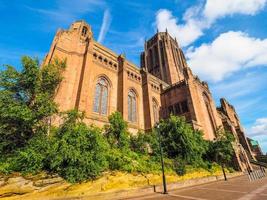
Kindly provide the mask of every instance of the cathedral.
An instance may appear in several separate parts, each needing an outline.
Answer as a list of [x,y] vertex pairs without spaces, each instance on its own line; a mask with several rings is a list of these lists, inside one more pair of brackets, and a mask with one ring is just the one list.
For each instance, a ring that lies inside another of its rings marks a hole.
[[161,119],[168,118],[171,114],[185,117],[186,121],[191,124],[194,129],[198,129],[203,131],[205,140],[215,140],[218,129],[223,129],[233,134],[236,140],[234,144],[236,168],[242,171],[252,169],[249,160],[253,159],[250,148],[243,129],[237,114],[233,106],[228,103],[223,97],[221,100],[221,105],[217,108],[207,83],[195,76],[187,64],[184,54],[176,39],[173,39],[167,32],[158,32],[151,38],[145,42],[143,51],[140,56],[140,68],[126,59],[125,55],[119,55],[94,40],[91,28],[85,21],[77,21],[72,24],[68,30],[58,30],[52,43],[49,53],[45,56],[44,65],[52,62],[54,58],[62,59],[66,59],[67,66],[63,73],[64,79],[60,84],[56,92],[55,101],[59,106],[60,111],[65,111],[75,108],[86,113],[84,121],[88,124],[94,124],[100,127],[108,123],[108,116],[115,111],[119,111],[127,122],[131,133],[135,134],[139,131],[150,131],[155,124]]

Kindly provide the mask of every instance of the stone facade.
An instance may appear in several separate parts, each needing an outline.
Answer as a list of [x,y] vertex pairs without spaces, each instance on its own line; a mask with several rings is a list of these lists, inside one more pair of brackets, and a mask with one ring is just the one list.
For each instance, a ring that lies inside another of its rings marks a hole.
[[233,145],[234,146],[236,163],[238,163],[239,167],[242,169],[252,169],[252,167],[248,161],[252,159],[253,160],[255,160],[255,157],[253,155],[247,139],[246,138],[244,131],[234,107],[226,101],[226,99],[222,98],[220,100],[221,106],[217,108],[218,113],[220,114],[223,125],[224,130],[228,132],[233,134],[235,141]]
[[239,121],[235,119],[234,109],[222,100],[222,108],[217,110],[207,83],[202,81],[196,76],[194,76],[191,70],[187,65],[183,52],[176,41],[167,32],[158,32],[149,40],[145,42],[145,48],[143,53],[141,53],[141,69],[126,59],[124,55],[118,55],[94,40],[92,31],[90,26],[83,21],[77,21],[72,24],[69,30],[58,30],[52,44],[49,52],[44,60],[44,64],[48,64],[55,58],[62,59],[66,59],[67,67],[63,73],[64,79],[59,86],[56,93],[55,100],[58,104],[61,111],[71,110],[75,108],[85,112],[85,122],[89,124],[94,124],[101,127],[108,122],[108,116],[113,112],[118,111],[122,113],[123,117],[129,124],[130,131],[134,134],[139,130],[146,131],[150,131],[157,121],[162,118],[166,118],[171,114],[182,116],[195,128],[203,131],[205,140],[213,140],[216,136],[216,132],[220,127],[229,128],[225,126],[225,118],[230,122],[230,126],[233,133],[243,146],[247,153],[251,153],[242,128]]

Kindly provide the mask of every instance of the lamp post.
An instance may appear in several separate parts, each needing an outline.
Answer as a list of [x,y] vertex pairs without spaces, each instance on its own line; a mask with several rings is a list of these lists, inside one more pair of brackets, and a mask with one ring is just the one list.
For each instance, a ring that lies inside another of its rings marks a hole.
[[224,180],[227,181],[226,172],[225,174],[224,164],[222,163],[221,165],[224,177]]
[[163,187],[163,194],[168,194],[167,189],[166,182],[165,173],[164,166],[163,153],[161,141],[161,135],[159,129],[159,124],[156,124],[156,128],[158,133],[159,143],[160,151],[161,163],[162,167],[162,171]]

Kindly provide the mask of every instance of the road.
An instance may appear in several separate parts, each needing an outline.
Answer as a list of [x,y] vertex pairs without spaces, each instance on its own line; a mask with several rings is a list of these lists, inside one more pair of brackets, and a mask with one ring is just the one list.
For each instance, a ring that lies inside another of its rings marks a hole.
[[221,181],[209,183],[187,188],[177,190],[169,191],[169,193],[164,195],[165,194],[156,193],[152,195],[147,196],[143,196],[136,198],[129,198],[129,200],[138,200],[142,199],[147,200],[267,200],[267,177],[250,182],[245,175],[240,177],[234,178],[225,181]]

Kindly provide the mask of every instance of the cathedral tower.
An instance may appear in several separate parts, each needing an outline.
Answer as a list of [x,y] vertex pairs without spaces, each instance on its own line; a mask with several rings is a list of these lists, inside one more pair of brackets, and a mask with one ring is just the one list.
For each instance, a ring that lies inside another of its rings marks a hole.
[[166,30],[166,32],[157,32],[152,38],[145,42],[145,51],[141,55],[141,67],[150,73],[171,85],[180,81],[184,79],[183,70],[186,66],[186,63],[184,55],[182,51],[179,47],[178,42],[171,37]]

